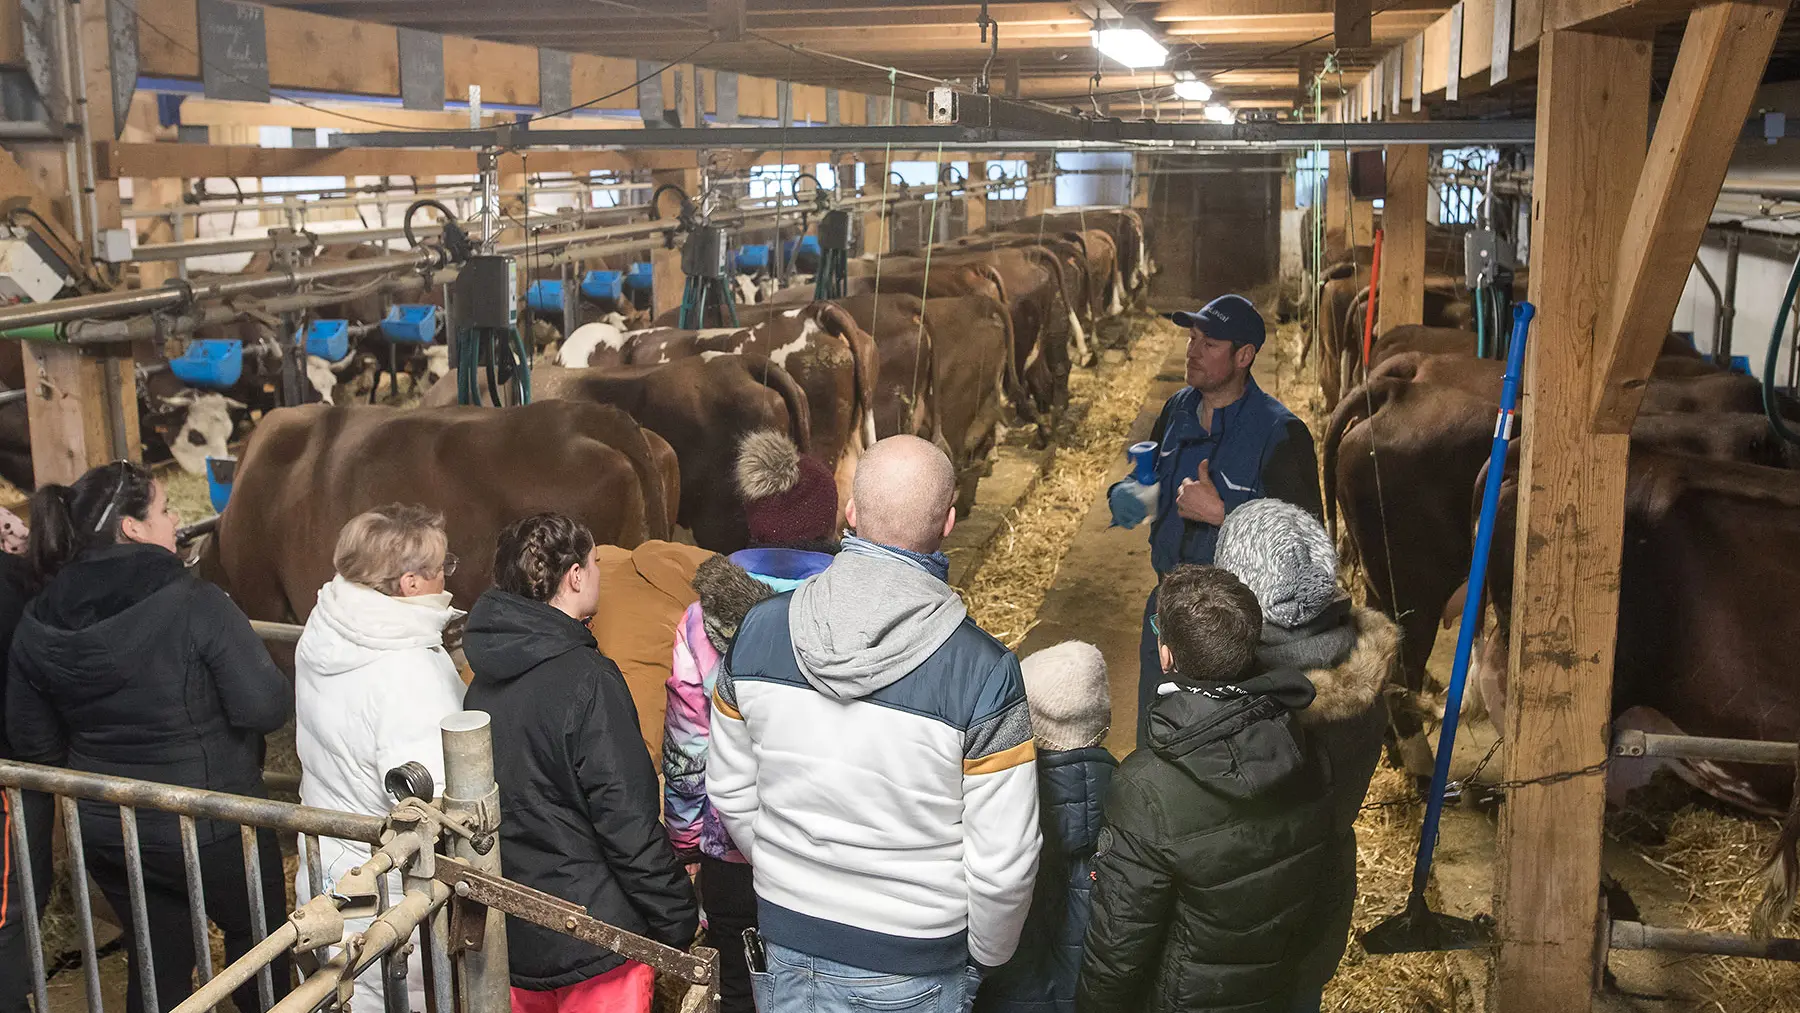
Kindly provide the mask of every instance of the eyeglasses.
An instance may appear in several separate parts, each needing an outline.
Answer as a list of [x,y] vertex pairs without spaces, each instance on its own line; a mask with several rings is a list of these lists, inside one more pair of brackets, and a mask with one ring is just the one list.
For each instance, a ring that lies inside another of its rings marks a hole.
[[442,564],[442,575],[446,578],[453,575],[457,568],[459,561],[458,557],[451,553],[446,552]]
[[1161,637],[1159,624],[1157,615],[1153,613],[1148,618],[1150,627],[1153,634],[1159,641]]

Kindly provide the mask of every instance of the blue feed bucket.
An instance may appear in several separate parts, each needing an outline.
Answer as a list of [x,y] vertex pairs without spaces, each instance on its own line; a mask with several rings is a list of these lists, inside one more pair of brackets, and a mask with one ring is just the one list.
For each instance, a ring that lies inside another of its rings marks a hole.
[[238,462],[236,456],[216,457],[208,456],[206,460],[206,470],[211,504],[216,512],[223,512],[229,500],[235,479],[235,472]]
[[406,343],[426,344],[434,342],[437,328],[437,306],[428,304],[422,305],[395,304],[380,323],[381,331],[390,341]]
[[185,383],[191,386],[221,390],[229,388],[238,382],[242,372],[242,341],[235,339],[203,339],[192,341],[182,355],[169,361],[171,371]]
[[527,305],[533,311],[543,313],[562,313],[564,305],[563,283],[559,280],[540,280],[530,283],[527,294]]
[[586,298],[601,302],[619,302],[623,295],[624,273],[612,270],[594,270],[586,273],[581,282],[581,292]]
[[652,287],[653,279],[653,265],[649,262],[639,262],[631,265],[623,282],[623,288],[630,290],[648,291]]
[[738,248],[735,259],[736,268],[740,273],[753,274],[769,270],[772,250],[768,244],[750,244]]
[[332,362],[337,362],[345,357],[349,352],[348,321],[340,319],[318,319],[309,324],[305,337],[305,350],[307,355],[320,357]]

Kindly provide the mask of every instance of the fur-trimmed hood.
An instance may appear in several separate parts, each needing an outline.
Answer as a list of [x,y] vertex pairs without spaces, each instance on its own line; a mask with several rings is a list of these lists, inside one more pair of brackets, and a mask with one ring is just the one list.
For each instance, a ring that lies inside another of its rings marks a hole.
[[1347,621],[1355,628],[1355,644],[1343,660],[1332,666],[1306,669],[1304,674],[1315,687],[1315,700],[1298,715],[1301,722],[1308,725],[1347,720],[1364,714],[1378,703],[1398,657],[1399,630],[1390,618],[1372,609],[1357,607],[1351,610]]
[[691,584],[698,595],[708,642],[721,654],[725,652],[743,619],[754,605],[774,595],[774,590],[722,555],[714,555],[697,568]]

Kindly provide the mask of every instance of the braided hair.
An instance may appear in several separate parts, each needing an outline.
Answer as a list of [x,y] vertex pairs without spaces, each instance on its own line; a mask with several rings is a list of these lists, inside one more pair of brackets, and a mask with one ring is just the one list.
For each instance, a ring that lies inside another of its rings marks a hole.
[[519,520],[508,527],[499,535],[494,564],[494,584],[502,590],[543,603],[549,603],[559,591],[563,576],[573,567],[584,564],[595,547],[594,537],[586,526],[568,516],[554,513],[541,513]]
[[154,478],[149,469],[124,459],[90,469],[70,486],[51,484],[40,486],[32,495],[29,507],[31,526],[27,544],[27,557],[39,584],[47,581],[84,550],[118,543],[123,518],[146,519],[154,497]]

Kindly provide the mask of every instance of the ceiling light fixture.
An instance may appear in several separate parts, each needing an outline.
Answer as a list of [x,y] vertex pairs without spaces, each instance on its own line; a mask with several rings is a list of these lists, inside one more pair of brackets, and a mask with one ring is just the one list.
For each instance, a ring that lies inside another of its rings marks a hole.
[[1172,87],[1176,96],[1182,100],[1203,103],[1207,102],[1212,98],[1213,90],[1210,85],[1203,81],[1195,79],[1177,80]]
[[1124,66],[1133,69],[1160,67],[1166,64],[1168,49],[1144,28],[1116,26],[1090,32],[1094,48],[1103,55]]
[[1205,107],[1205,116],[1208,121],[1223,124],[1230,124],[1236,122],[1236,113],[1229,107],[1222,104],[1212,104]]

